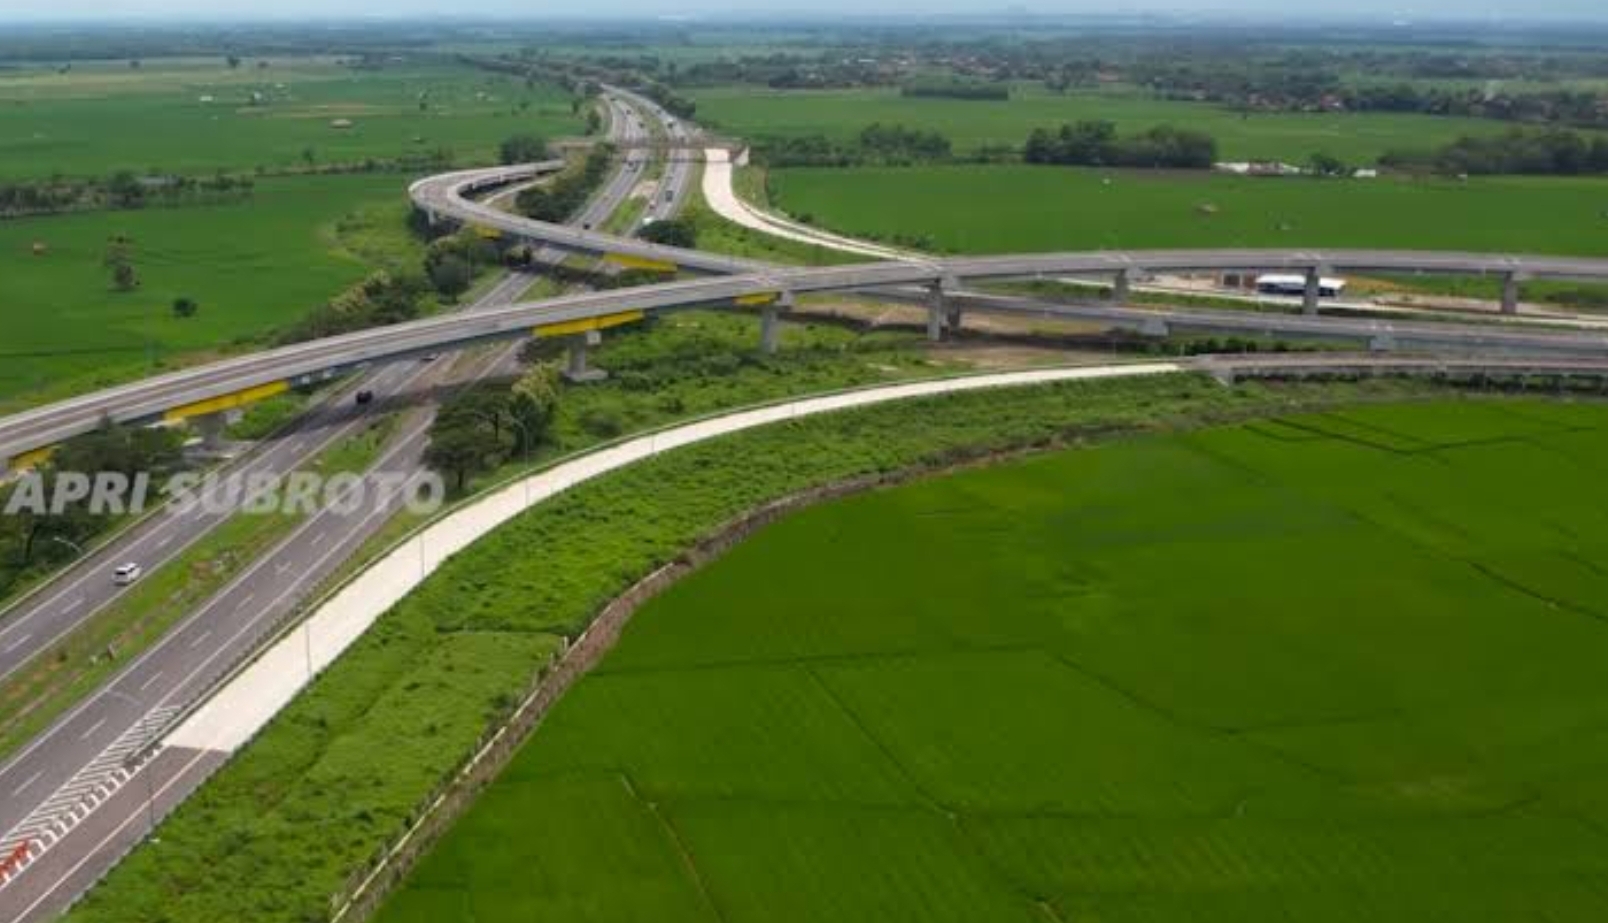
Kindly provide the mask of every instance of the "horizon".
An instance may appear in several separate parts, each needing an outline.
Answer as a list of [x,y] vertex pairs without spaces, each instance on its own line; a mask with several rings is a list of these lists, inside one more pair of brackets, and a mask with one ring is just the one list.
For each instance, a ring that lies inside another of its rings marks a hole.
[[732,10],[707,0],[671,4],[662,0],[621,0],[580,12],[567,9],[532,9],[528,4],[489,0],[474,14],[442,10],[436,0],[398,0],[384,5],[373,0],[289,0],[269,11],[248,0],[148,0],[136,7],[97,0],[21,0],[17,6],[0,14],[0,22],[34,25],[116,25],[133,23],[213,25],[366,22],[416,22],[609,24],[630,21],[663,25],[773,22],[818,23],[847,20],[897,23],[932,19],[1007,22],[1014,20],[1119,21],[1233,21],[1273,15],[1268,26],[1370,21],[1385,25],[1407,25],[1426,22],[1523,22],[1608,21],[1608,9],[1595,0],[1548,0],[1513,11],[1506,2],[1480,5],[1444,0],[1401,3],[1396,0],[1355,0],[1344,9],[1292,13],[1278,0],[1141,0],[1116,11],[1091,0],[1028,3],[931,0],[872,11],[848,0],[827,0],[803,9],[790,0],[759,9]]

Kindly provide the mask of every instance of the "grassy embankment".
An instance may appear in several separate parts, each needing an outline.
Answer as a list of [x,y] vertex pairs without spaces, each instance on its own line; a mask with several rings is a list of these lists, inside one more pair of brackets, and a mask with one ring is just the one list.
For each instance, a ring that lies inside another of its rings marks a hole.
[[[671,453],[577,489],[517,521],[457,558],[390,614],[165,825],[160,843],[141,848],[71,915],[77,921],[135,920],[159,913],[175,923],[244,915],[266,923],[323,914],[333,896],[385,846],[510,704],[563,636],[577,633],[605,601],[720,523],[764,501],[810,486],[865,474],[940,464],[975,453],[1137,429],[1148,430],[1417,392],[1397,384],[1226,389],[1195,377],[1074,385],[1021,390],[1003,402],[997,392],[924,401],[801,421]],[[576,523],[585,523],[586,541],[573,541]]]

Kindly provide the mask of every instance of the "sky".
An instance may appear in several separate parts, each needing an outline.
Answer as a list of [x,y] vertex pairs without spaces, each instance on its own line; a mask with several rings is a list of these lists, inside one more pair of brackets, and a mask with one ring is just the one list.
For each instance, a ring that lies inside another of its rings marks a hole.
[[[45,19],[140,18],[275,19],[383,16],[393,18],[460,15],[471,9],[477,15],[528,18],[575,16],[580,9],[589,17],[706,16],[740,10],[749,18],[769,12],[820,15],[877,13],[884,15],[939,13],[989,14],[1010,8],[1038,13],[1239,12],[1288,13],[1292,8],[1322,11],[1322,7],[1293,6],[1286,0],[1087,0],[888,0],[868,5],[862,0],[627,0],[597,0],[581,5],[555,0],[478,0],[470,5],[443,0],[0,0],[0,22]],[[1565,17],[1608,18],[1608,3],[1603,0],[1346,0],[1333,10],[1354,15],[1376,14],[1393,18],[1482,17]]]

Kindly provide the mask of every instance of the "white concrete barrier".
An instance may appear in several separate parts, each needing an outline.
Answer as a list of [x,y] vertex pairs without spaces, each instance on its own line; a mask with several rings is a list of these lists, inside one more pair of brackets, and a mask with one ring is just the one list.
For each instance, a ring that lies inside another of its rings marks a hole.
[[705,419],[629,439],[506,484],[443,515],[375,561],[322,602],[295,631],[286,634],[226,684],[163,741],[167,745],[227,752],[238,750],[385,613],[451,557],[526,510],[583,482],[669,450],[773,423],[847,409],[942,394],[1080,380],[1158,375],[1183,371],[1173,363],[1134,363],[1010,372],[887,385],[770,405]]

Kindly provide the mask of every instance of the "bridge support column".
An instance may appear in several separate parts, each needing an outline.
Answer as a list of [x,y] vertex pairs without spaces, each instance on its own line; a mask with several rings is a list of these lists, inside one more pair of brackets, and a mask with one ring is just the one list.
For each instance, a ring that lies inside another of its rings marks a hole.
[[209,452],[214,452],[222,449],[225,443],[225,433],[228,423],[228,413],[224,410],[193,417],[189,423],[201,438],[202,448]]
[[1307,315],[1317,315],[1321,296],[1321,283],[1323,275],[1323,267],[1318,266],[1307,269],[1303,296],[1303,313]]
[[1114,278],[1112,292],[1112,302],[1118,306],[1124,306],[1128,304],[1131,294],[1131,270],[1124,269],[1117,273]]
[[930,285],[927,324],[927,339],[932,342],[940,342],[943,338],[943,327],[947,301],[942,283]]
[[784,313],[790,313],[796,303],[792,292],[784,292],[776,301],[762,308],[761,321],[761,349],[765,355],[773,355],[778,351],[780,328],[780,316]]
[[1516,315],[1518,311],[1521,284],[1524,280],[1520,274],[1515,272],[1509,272],[1504,275],[1501,300],[1501,312],[1506,315]]
[[958,333],[963,321],[962,309],[952,303],[950,294],[959,287],[957,279],[946,277],[929,285],[929,304],[927,330],[928,339],[933,342],[940,342],[944,337],[944,331],[947,326],[951,335]]
[[568,358],[564,376],[570,382],[579,384],[597,382],[607,379],[607,371],[590,367],[588,353],[589,349],[601,343],[601,332],[594,330],[570,336],[568,347]]

